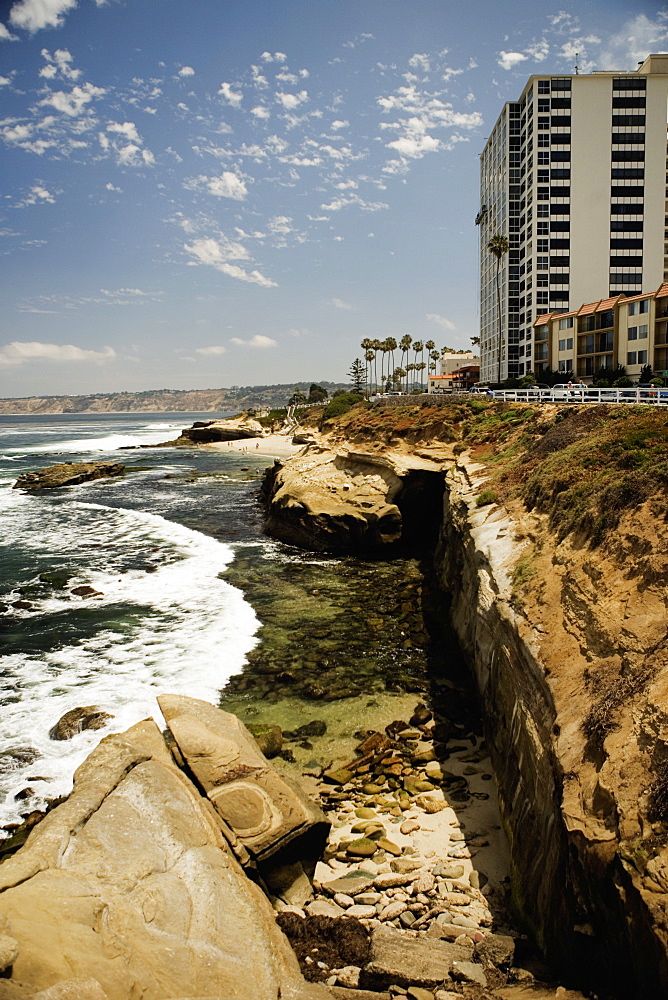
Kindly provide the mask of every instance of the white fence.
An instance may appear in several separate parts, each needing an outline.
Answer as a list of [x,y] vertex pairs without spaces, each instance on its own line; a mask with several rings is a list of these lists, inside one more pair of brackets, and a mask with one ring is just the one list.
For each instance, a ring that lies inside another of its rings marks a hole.
[[534,389],[492,390],[486,394],[479,394],[484,398],[508,401],[535,402],[605,403],[610,404],[624,403],[668,406],[668,388],[595,388],[576,385],[572,388],[556,387],[542,390]]

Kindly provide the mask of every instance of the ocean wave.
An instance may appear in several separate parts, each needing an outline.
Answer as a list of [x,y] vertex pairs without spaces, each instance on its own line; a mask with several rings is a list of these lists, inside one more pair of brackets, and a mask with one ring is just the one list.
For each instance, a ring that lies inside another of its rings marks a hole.
[[[24,497],[22,517],[16,518],[24,534],[33,518],[40,519],[40,538],[22,537],[28,548],[43,549],[46,536],[54,553],[68,553],[63,562],[80,566],[67,588],[85,583],[101,593],[101,597],[74,601],[59,591],[31,601],[34,608],[20,613],[35,617],[45,634],[49,634],[49,622],[67,621],[67,612],[82,608],[100,624],[73,640],[65,634],[61,645],[36,654],[11,653],[2,658],[0,756],[18,748],[32,748],[40,756],[0,776],[0,825],[15,821],[24,805],[14,795],[29,785],[36,793],[30,807],[70,790],[72,773],[105,734],[121,731],[145,717],[160,718],[155,698],[161,692],[182,693],[214,702],[226,679],[241,668],[247,652],[254,646],[258,620],[241,592],[219,577],[234,555],[229,545],[151,513],[125,510],[76,501],[50,511]],[[68,742],[53,742],[47,733],[68,709],[93,704],[114,717],[103,730],[81,733]],[[127,568],[128,560],[144,553],[151,566]],[[11,546],[11,533],[2,540]]]

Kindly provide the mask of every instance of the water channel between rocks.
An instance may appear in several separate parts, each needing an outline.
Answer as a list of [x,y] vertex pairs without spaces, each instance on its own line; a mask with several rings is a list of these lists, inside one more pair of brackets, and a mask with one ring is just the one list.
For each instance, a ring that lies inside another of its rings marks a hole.
[[[242,672],[232,677],[221,693],[220,706],[251,726],[279,726],[283,732],[282,754],[271,761],[280,771],[297,777],[313,795],[318,793],[334,827],[330,841],[350,832],[350,819],[340,812],[341,800],[352,797],[332,784],[323,790],[321,772],[343,767],[370,730],[394,736],[408,725],[419,703],[433,712],[431,733],[435,759],[442,768],[446,809],[420,819],[422,829],[410,839],[399,835],[399,827],[411,814],[385,811],[387,834],[408,855],[414,852],[430,859],[433,865],[463,864],[466,877],[484,890],[495,933],[509,932],[509,847],[501,824],[491,763],[486,750],[477,699],[439,592],[429,583],[429,574],[417,559],[399,558],[388,561],[325,557],[279,545],[272,559],[257,560],[255,552],[241,549],[224,578],[244,591],[262,623],[258,642]],[[410,768],[418,780],[427,777],[418,751]],[[403,778],[385,785],[383,794],[398,797]],[[412,748],[424,744],[407,738],[405,759],[411,760]],[[353,804],[374,804],[356,791]],[[373,858],[377,865],[392,858],[380,851]]]

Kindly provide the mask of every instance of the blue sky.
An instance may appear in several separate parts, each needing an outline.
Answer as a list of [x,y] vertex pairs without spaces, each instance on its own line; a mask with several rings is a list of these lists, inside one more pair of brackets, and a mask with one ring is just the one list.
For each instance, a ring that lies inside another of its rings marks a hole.
[[503,4],[474,0],[211,0],[0,0],[0,135],[3,169],[0,245],[3,255],[0,325],[0,396],[241,385],[314,379],[343,380],[363,337],[411,336],[465,349],[478,328],[477,261],[478,156],[505,100],[516,99],[530,73],[572,73],[577,51],[581,73],[597,69],[633,69],[648,53],[668,50],[668,13],[656,0],[586,0],[561,7],[516,0]]

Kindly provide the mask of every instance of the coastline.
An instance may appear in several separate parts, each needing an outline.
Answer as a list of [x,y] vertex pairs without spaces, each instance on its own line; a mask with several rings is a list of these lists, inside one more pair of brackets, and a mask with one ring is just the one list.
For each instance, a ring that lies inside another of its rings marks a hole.
[[243,454],[248,454],[249,458],[253,456],[267,458],[289,458],[301,451],[304,446],[293,444],[291,437],[279,434],[272,434],[265,437],[257,438],[246,438],[222,442],[215,442],[199,445],[204,449],[225,452],[237,452]]

